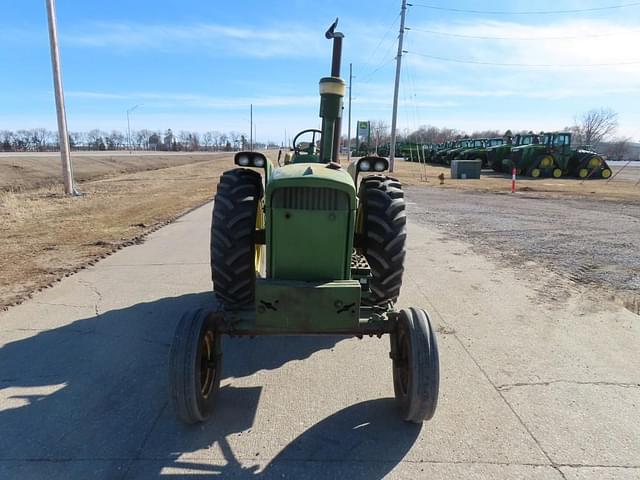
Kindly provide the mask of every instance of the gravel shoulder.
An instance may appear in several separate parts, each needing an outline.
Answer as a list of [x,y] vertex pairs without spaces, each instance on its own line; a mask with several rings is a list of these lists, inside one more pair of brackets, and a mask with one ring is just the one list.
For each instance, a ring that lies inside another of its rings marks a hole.
[[[477,253],[491,256],[514,266],[529,267],[538,264],[549,268],[574,283],[593,286],[593,294],[613,297],[635,313],[640,313],[640,250],[637,243],[640,238],[640,205],[632,202],[618,202],[588,199],[553,199],[534,197],[523,194],[510,195],[486,194],[434,188],[405,187],[409,203],[409,217],[415,222],[435,226],[452,238],[460,238],[472,244]],[[548,301],[562,300],[564,293],[561,287],[549,285],[541,295]]]

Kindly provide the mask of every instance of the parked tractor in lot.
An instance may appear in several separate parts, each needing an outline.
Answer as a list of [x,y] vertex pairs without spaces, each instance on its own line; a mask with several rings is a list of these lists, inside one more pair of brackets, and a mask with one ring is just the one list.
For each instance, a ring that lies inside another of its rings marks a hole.
[[457,158],[460,153],[465,150],[473,147],[473,140],[469,139],[465,139],[459,141],[455,143],[453,148],[448,149],[442,156],[442,163],[448,166],[451,165],[451,161]]
[[504,138],[494,138],[492,139],[473,139],[471,147],[460,152],[457,157],[458,159],[467,160],[478,160],[482,161],[482,168],[489,166],[488,152],[490,147],[496,147],[504,144]]
[[432,159],[432,163],[439,164],[445,164],[445,158],[448,153],[451,149],[457,148],[458,142],[456,141],[449,141],[440,145],[440,146],[435,154]]
[[[321,130],[306,130],[297,135],[283,166],[276,167],[260,152],[241,152],[234,155],[236,167],[221,175],[214,203],[211,230],[211,264],[213,287],[219,306],[215,311],[200,310],[186,313],[179,322],[170,351],[169,366],[170,398],[178,416],[187,423],[203,422],[212,412],[222,373],[222,336],[291,335],[341,335],[358,337],[389,335],[395,396],[403,419],[418,423],[431,418],[436,410],[439,385],[439,359],[435,334],[428,314],[420,308],[394,309],[402,285],[407,237],[405,203],[401,183],[384,173],[388,168],[388,159],[370,156],[353,160],[346,169],[340,165],[337,149],[345,84],[340,77],[340,63],[343,35],[335,31],[337,19],[325,35],[334,42],[331,76],[320,79],[320,104]],[[311,141],[301,143],[302,134],[311,135]]]
[[561,175],[561,171],[555,163],[553,156],[551,156],[544,145],[540,141],[540,136],[536,134],[531,133],[524,135],[516,135],[514,144],[507,158],[503,159],[503,171],[509,172],[515,166],[517,175],[523,175],[535,178],[552,176],[557,178]]
[[586,149],[571,149],[571,133],[565,132],[553,132],[545,134],[542,141],[547,153],[553,157],[555,163],[561,171],[561,175],[565,175],[577,177],[582,179],[601,178],[609,178],[612,173],[608,165],[602,156],[596,152]]

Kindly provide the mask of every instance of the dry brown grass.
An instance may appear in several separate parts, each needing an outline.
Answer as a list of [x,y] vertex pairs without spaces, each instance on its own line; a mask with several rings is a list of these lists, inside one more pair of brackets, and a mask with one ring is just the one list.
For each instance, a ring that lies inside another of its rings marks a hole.
[[79,188],[87,195],[74,198],[66,197],[60,187],[50,187],[18,192],[0,192],[0,308],[16,303],[35,291],[130,243],[193,207],[204,203],[213,196],[218,177],[222,171],[231,165],[231,154],[213,159],[180,166],[123,175],[114,178],[82,183]]

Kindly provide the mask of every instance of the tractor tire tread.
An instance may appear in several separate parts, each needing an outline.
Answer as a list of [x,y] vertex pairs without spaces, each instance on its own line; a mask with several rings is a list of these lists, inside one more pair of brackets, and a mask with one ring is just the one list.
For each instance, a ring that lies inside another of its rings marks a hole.
[[237,168],[223,173],[220,179],[214,202],[211,227],[211,269],[214,293],[226,306],[233,307],[245,306],[253,302],[255,294],[255,241],[254,236],[258,206],[263,194],[262,180],[259,173],[249,169]]
[[388,305],[396,302],[400,292],[404,270],[404,263],[406,248],[406,207],[401,184],[396,178],[379,175],[372,175],[362,179],[359,192],[362,209],[365,244],[363,248],[363,252],[371,268],[370,293],[363,298],[363,303],[371,305]]

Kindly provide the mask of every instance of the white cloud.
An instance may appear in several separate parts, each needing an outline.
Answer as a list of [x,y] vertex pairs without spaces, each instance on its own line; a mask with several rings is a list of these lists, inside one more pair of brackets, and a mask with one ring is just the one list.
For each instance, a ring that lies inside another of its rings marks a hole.
[[126,100],[136,102],[143,102],[148,107],[163,109],[243,109],[251,105],[262,107],[294,107],[299,106],[306,107],[318,104],[320,98],[316,96],[293,95],[242,97],[220,97],[190,93],[162,92],[141,92],[119,93],[92,91],[69,91],[65,94],[68,98],[75,99],[102,100],[106,101],[115,100]]
[[[315,33],[298,27],[277,28],[230,26],[211,23],[200,23],[177,25],[149,24],[129,22],[100,23],[61,33],[61,40],[64,44],[79,47],[122,49],[127,51],[148,50],[156,50],[179,53],[188,47],[191,52],[196,51],[211,56],[233,56],[240,55],[258,58],[279,57],[287,57],[314,54],[319,50],[320,41]],[[304,45],[304,49],[291,48],[296,45]]]

